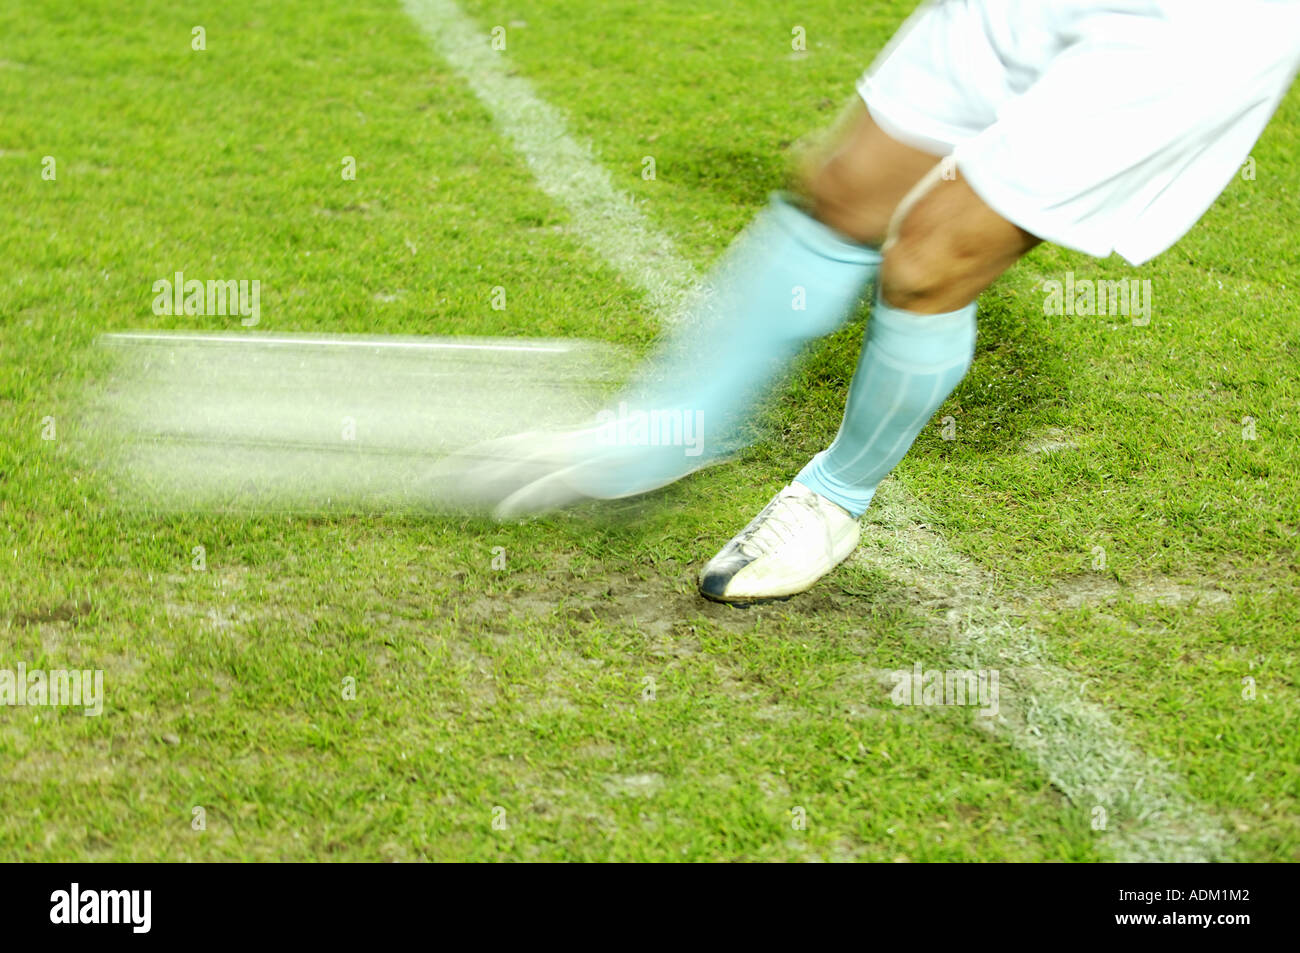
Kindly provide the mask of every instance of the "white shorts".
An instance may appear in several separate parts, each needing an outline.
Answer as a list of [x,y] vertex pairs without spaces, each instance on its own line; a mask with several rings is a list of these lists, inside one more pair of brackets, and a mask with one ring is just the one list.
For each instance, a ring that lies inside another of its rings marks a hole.
[[914,13],[859,82],[858,89],[877,125],[896,139],[937,155],[950,155],[974,191],[1000,215],[1042,239],[1103,258],[1114,251],[1138,265],[1171,246],[1203,215],[1241,166],[1300,68],[1300,1],[1281,0],[929,0]]

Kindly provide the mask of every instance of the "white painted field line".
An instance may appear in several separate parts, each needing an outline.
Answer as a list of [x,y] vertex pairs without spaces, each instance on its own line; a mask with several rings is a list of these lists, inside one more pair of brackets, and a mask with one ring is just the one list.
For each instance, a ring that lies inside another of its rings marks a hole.
[[985,723],[1030,756],[1091,824],[1095,807],[1105,809],[1105,839],[1111,852],[1120,860],[1196,862],[1226,858],[1231,842],[1214,819],[1183,792],[1184,784],[1172,771],[1133,746],[1107,712],[1085,697],[1084,679],[1047,661],[1045,642],[1033,628],[1016,618],[1022,611],[1014,599],[1003,595],[992,577],[974,562],[949,548],[943,538],[916,520],[916,504],[897,480],[887,480],[877,493],[867,518],[876,528],[865,528],[863,545],[852,559],[877,569],[916,591],[919,603],[934,602],[952,639],[951,667],[959,669],[997,669],[1001,674],[1001,718]]
[[527,79],[513,74],[505,53],[492,50],[490,37],[449,0],[404,0],[404,7],[443,58],[477,95],[529,166],[543,191],[565,208],[573,218],[577,235],[627,280],[645,291],[662,321],[672,320],[698,279],[696,270],[676,253],[674,241],[654,228],[629,196],[615,187],[608,171],[596,162],[589,146],[569,135],[564,115],[537,95]]
[[[888,481],[872,506],[873,519],[894,523],[889,532],[867,534],[866,550],[857,555],[909,585],[934,585],[936,576],[950,585],[948,621],[956,637],[953,668],[1005,666],[1015,677],[1001,689],[1002,706],[1010,713],[994,729],[1036,762],[1050,780],[1082,811],[1101,805],[1110,814],[1104,839],[1118,860],[1200,861],[1223,857],[1229,843],[1220,826],[1182,792],[1182,781],[1131,744],[1102,708],[1083,699],[1078,677],[1046,662],[1040,636],[1008,614],[1011,604],[1001,599],[988,576],[908,515],[914,508],[897,481]],[[489,110],[525,158],[543,190],[569,210],[590,246],[629,280],[643,288],[661,311],[671,313],[694,285],[696,271],[677,255],[673,242],[652,227],[627,196],[614,188],[607,172],[595,163],[590,150],[568,136],[562,114],[538,98],[526,80],[510,74],[505,54],[491,51],[489,38],[449,0],[403,0],[408,13]]]

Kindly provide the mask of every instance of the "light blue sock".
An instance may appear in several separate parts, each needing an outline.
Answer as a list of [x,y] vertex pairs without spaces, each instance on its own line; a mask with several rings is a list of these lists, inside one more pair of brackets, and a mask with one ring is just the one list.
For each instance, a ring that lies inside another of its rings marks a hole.
[[929,315],[915,314],[890,307],[878,297],[868,323],[859,363],[850,387],[845,415],[832,447],[816,455],[797,476],[796,481],[835,502],[856,517],[864,513],[879,483],[898,464],[921,430],[970,368],[974,350],[976,324],[974,303],[952,313]]
[[850,316],[882,260],[878,249],[851,242],[795,205],[789,196],[778,193],[727,251],[708,279],[703,293],[598,420],[608,427],[597,466],[583,467],[570,481],[593,497],[623,496],[660,486],[734,451],[743,444],[743,430],[758,404],[806,343],[837,330]]

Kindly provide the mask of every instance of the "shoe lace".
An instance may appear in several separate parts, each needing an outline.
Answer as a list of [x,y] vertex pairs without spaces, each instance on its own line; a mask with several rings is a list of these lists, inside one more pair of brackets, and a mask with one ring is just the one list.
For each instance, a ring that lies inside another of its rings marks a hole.
[[817,516],[812,499],[793,493],[783,493],[770,503],[742,532],[737,540],[738,549],[746,555],[755,558],[769,553],[780,547],[802,528],[808,516]]

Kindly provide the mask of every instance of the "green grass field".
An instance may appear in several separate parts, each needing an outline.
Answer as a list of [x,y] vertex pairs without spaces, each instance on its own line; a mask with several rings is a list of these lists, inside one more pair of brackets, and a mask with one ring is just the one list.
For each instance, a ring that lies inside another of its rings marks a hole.
[[[976,366],[939,414],[954,418],[955,440],[933,422],[879,495],[857,556],[804,598],[746,611],[707,604],[694,594],[695,572],[835,432],[862,333],[859,320],[807,357],[763,417],[763,439],[741,457],[648,497],[518,524],[394,513],[150,513],[77,453],[85,394],[103,372],[93,340],[112,329],[239,330],[237,318],[154,315],[151,283],[174,272],[261,279],[261,331],[590,338],[642,350],[658,326],[648,298],[583,242],[584,225],[545,194],[490,112],[397,1],[131,4],[116,0],[0,5],[0,183],[0,669],[103,669],[105,712],[0,706],[0,860],[1104,860],[1152,857],[1287,861],[1300,860],[1300,581],[1300,229],[1300,93],[1293,90],[1254,151],[1254,178],[1239,176],[1185,240],[1141,269],[1042,246],[983,296]],[[460,2],[483,36],[504,25],[507,60],[691,263],[703,270],[788,174],[798,143],[826,126],[911,5],[806,0],[797,16],[760,2]],[[1000,667],[1003,711],[992,725],[968,707],[895,707],[885,671]],[[1153,319],[1044,315],[1041,281],[1076,276],[1152,281]],[[791,51],[793,26],[806,29],[807,52]],[[493,287],[509,289],[505,311],[489,306]]]

